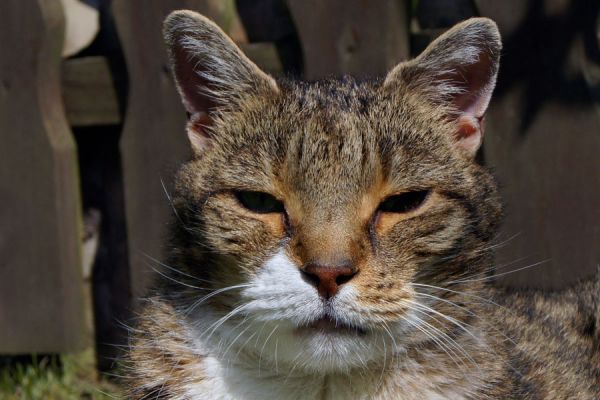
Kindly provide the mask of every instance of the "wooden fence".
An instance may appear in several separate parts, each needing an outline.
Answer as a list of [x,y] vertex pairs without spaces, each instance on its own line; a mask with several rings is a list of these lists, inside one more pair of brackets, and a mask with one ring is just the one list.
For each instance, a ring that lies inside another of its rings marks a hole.
[[[418,52],[427,42],[458,20],[479,14],[497,20],[506,42],[498,89],[488,117],[483,159],[496,170],[507,205],[507,221],[499,240],[504,242],[497,255],[500,263],[523,259],[505,268],[512,269],[547,260],[543,265],[507,275],[504,282],[516,286],[558,287],[592,273],[600,261],[600,55],[597,24],[598,6],[587,1],[448,1],[274,0],[253,3],[238,1],[239,17],[233,0],[114,0],[104,17],[114,21],[123,55],[94,55],[65,59],[61,55],[65,23],[60,1],[8,0],[0,2],[0,179],[0,352],[5,354],[74,351],[91,343],[92,327],[91,316],[95,313],[97,342],[122,341],[122,337],[97,332],[116,330],[137,298],[144,294],[153,274],[151,259],[161,259],[164,230],[172,214],[167,199],[174,169],[189,156],[183,129],[186,117],[169,74],[161,32],[162,19],[173,9],[195,9],[215,19],[261,67],[276,75],[291,71],[310,79],[349,74],[365,77],[383,74],[396,63]],[[94,149],[82,152],[92,134],[100,143],[115,134],[118,142],[112,154],[120,171],[115,188],[101,187],[115,194],[96,225],[116,221],[115,229],[100,229],[99,248],[111,241],[120,250],[108,253],[107,284],[90,283],[100,267],[86,260],[88,249],[83,225],[82,188],[86,186],[88,160]]]

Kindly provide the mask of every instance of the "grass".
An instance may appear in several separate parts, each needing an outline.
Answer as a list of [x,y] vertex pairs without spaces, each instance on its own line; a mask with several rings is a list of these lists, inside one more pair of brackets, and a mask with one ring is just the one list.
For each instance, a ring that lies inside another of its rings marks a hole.
[[30,362],[15,362],[0,368],[0,400],[79,400],[83,399],[90,400],[120,399],[119,389],[115,385],[105,380],[98,380],[90,354],[79,355],[46,356],[39,358],[34,356]]

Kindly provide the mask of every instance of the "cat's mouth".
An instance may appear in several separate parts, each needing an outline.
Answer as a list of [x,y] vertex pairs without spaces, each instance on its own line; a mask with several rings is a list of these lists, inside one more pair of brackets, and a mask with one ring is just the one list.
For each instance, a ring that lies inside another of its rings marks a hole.
[[366,335],[366,330],[361,327],[354,325],[344,323],[334,318],[327,314],[324,314],[321,318],[317,319],[306,325],[300,326],[297,330],[298,333],[316,333],[316,332],[328,334],[343,334]]

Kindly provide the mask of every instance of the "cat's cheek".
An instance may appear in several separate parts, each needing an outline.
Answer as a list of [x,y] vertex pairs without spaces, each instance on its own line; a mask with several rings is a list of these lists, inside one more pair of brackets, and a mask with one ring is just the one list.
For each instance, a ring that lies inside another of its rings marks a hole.
[[243,261],[261,260],[263,255],[268,253],[268,250],[276,246],[279,241],[266,231],[262,230],[260,225],[247,224],[246,226],[240,226],[233,228],[221,226],[207,228],[208,243],[211,249],[220,254],[224,254]]
[[277,248],[284,236],[284,230],[280,227],[281,223],[274,221],[275,217],[263,219],[247,215],[240,211],[237,206],[233,206],[229,199],[216,198],[207,203],[203,210],[204,225],[202,234],[208,242],[210,248],[214,249],[217,253],[231,256],[248,265],[252,264],[256,266]]

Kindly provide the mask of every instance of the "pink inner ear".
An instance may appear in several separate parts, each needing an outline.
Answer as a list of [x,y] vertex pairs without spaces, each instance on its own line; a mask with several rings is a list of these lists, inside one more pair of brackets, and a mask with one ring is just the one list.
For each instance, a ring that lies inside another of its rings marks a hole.
[[201,151],[207,148],[210,143],[210,135],[208,129],[212,124],[212,119],[209,114],[215,106],[215,102],[210,96],[207,91],[207,81],[201,77],[199,69],[199,64],[192,59],[190,54],[183,46],[176,46],[174,49],[174,65],[176,81],[186,110],[190,115],[187,125],[187,134],[194,150]]
[[457,128],[455,133],[458,147],[471,155],[475,154],[482,142],[483,131],[482,120],[490,101],[495,83],[495,74],[492,73],[493,69],[493,61],[489,54],[483,52],[479,54],[476,62],[462,67],[456,71],[453,77],[457,86],[464,90],[454,96],[453,102],[459,114],[456,123]]
[[458,146],[469,154],[474,154],[480,146],[482,141],[482,119],[465,114],[462,115],[456,120],[457,128],[455,133]]
[[208,82],[200,77],[197,63],[193,59],[189,59],[190,55],[182,46],[176,46],[174,53],[174,63],[175,75],[178,86],[182,96],[184,105],[190,114],[194,114],[200,112],[208,112],[215,104],[206,92]]
[[210,144],[210,136],[209,129],[212,124],[212,119],[207,112],[196,112],[198,113],[191,114],[187,124],[187,135],[194,150],[199,151],[205,150]]
[[454,79],[459,87],[463,87],[463,91],[455,96],[453,102],[457,109],[463,113],[470,115],[478,119],[482,118],[488,106],[495,84],[495,76],[491,74],[493,67],[493,60],[490,55],[485,52],[479,52],[477,62],[463,67],[456,71],[454,75]]

